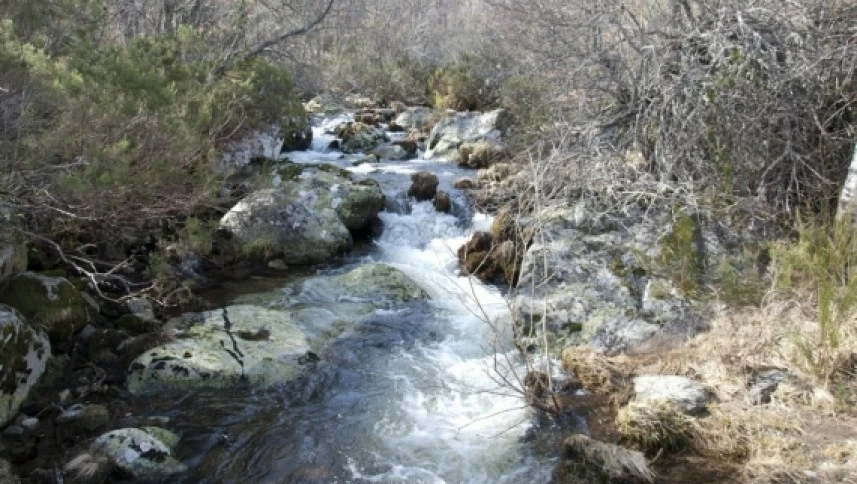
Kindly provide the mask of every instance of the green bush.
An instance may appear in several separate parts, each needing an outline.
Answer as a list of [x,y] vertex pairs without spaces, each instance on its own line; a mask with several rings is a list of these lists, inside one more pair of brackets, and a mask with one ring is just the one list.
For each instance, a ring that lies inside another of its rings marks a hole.
[[258,57],[222,70],[213,62],[208,48],[191,29],[180,28],[174,36],[135,39],[126,45],[95,45],[84,38],[65,55],[52,55],[20,39],[11,21],[0,24],[0,84],[9,91],[2,108],[0,139],[0,190],[17,206],[34,207],[19,216],[27,230],[48,236],[69,248],[87,245],[90,255],[106,260],[124,259],[129,249],[160,237],[166,227],[183,225],[192,228],[193,238],[203,242],[210,223],[184,222],[201,207],[216,205],[222,176],[217,169],[223,148],[251,130],[277,124],[288,134],[308,129],[308,118],[295,94],[289,74]]
[[803,334],[793,335],[800,352],[804,364],[820,378],[827,381],[839,367],[842,359],[850,357],[850,350],[842,351],[844,344],[853,334],[853,317],[857,309],[857,235],[851,222],[847,220],[839,220],[830,223],[806,224],[798,221],[799,238],[795,243],[779,243],[773,251],[773,261],[777,276],[776,283],[779,290],[794,290],[800,293],[813,293],[817,314],[818,333],[813,336]]

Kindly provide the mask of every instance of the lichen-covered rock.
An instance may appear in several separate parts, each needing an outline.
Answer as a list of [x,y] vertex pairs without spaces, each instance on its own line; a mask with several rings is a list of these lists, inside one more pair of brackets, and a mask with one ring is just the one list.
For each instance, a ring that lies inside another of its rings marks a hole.
[[292,151],[303,151],[309,149],[312,143],[313,135],[312,127],[308,117],[302,106],[296,106],[292,108],[293,114],[282,121],[279,128],[282,141],[281,153]]
[[351,300],[362,300],[377,305],[398,304],[427,298],[426,292],[410,278],[397,268],[384,264],[367,264],[340,275],[314,278],[308,280],[303,283],[301,291],[306,296],[311,294],[314,300],[328,298],[328,300],[339,300],[345,298]]
[[302,359],[310,349],[305,336],[288,313],[249,305],[238,305],[207,312],[186,314],[169,322],[164,329],[176,338],[170,342],[147,351],[134,360],[128,371],[127,384],[132,394],[142,394],[164,388],[218,388],[227,387],[243,382],[259,387],[268,387],[289,381],[300,373]]
[[262,159],[275,160],[281,152],[283,145],[282,131],[280,127],[271,126],[264,129],[248,131],[241,139],[229,144],[222,152],[221,171],[226,172],[248,166],[253,160]]
[[73,333],[80,329],[87,323],[89,318],[86,304],[80,293],[70,281],[60,277],[52,277],[30,272],[16,274],[5,281],[0,288],[0,303],[8,305],[18,310],[30,324],[44,329],[55,346],[66,345]]
[[173,445],[169,445],[156,435],[163,437],[167,431],[153,432],[143,429],[125,428],[112,431],[98,437],[91,445],[89,451],[93,454],[106,457],[111,464],[134,479],[150,482],[163,480],[187,470],[186,466],[173,457],[173,449],[178,438],[167,439]]
[[411,179],[412,183],[408,190],[408,196],[414,197],[419,201],[431,200],[435,197],[439,180],[437,176],[432,173],[425,171],[421,171],[411,175]]
[[367,152],[375,148],[385,141],[385,134],[377,127],[358,122],[349,123],[338,129],[336,135],[342,140],[340,146],[342,152],[351,154],[362,152]]
[[510,127],[511,121],[509,113],[505,110],[499,109],[487,113],[469,112],[448,113],[434,126],[428,139],[428,149],[424,158],[453,162],[458,162],[462,158],[459,149],[463,146],[472,146],[477,143],[499,143]]
[[41,331],[27,325],[21,315],[11,307],[0,305],[0,365],[0,426],[4,425],[15,416],[31,390],[45,370],[51,349],[48,337]]
[[703,411],[709,399],[709,394],[706,388],[700,383],[681,376],[665,375],[644,375],[633,378],[635,401],[643,403],[657,401],[667,401],[673,404],[680,410],[687,414],[697,414]]
[[373,180],[355,181],[346,171],[324,165],[317,167],[300,167],[296,165],[288,165],[279,172],[280,187],[254,191],[230,210],[221,220],[220,226],[229,231],[246,252],[266,259],[281,258],[288,264],[311,264],[325,262],[349,249],[352,244],[352,232],[364,230],[369,226],[383,207],[384,197],[379,185]]
[[[513,313],[518,331],[518,345],[525,348],[539,347],[545,339],[554,350],[570,345],[586,345],[603,353],[644,352],[681,343],[704,329],[702,321],[686,298],[666,279],[656,276],[659,243],[664,226],[668,226],[664,214],[656,211],[644,214],[642,209],[632,207],[626,212],[600,211],[581,202],[575,205],[545,208],[531,223],[542,231],[523,257],[519,287],[525,288],[513,296]],[[507,232],[508,228],[498,222],[497,233]]]

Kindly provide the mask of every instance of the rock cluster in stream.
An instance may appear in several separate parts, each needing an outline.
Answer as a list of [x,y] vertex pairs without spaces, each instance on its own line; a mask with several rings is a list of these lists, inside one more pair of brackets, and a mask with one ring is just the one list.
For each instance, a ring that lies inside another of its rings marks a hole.
[[[87,279],[65,273],[59,265],[32,264],[32,251],[16,240],[0,240],[0,399],[0,481],[15,482],[8,462],[34,482],[52,479],[60,469],[67,482],[94,483],[112,479],[165,480],[187,469],[174,456],[181,437],[168,431],[169,419],[155,421],[131,415],[129,401],[166,391],[229,387],[238,383],[261,389],[283,385],[311,368],[335,338],[379,309],[390,310],[425,300],[428,294],[400,270],[383,264],[364,265],[349,271],[311,277],[281,290],[239,297],[228,306],[187,313],[170,319],[144,298],[103,299]],[[245,261],[286,271],[292,266],[333,262],[374,229],[386,201],[378,183],[325,163],[296,164],[284,159],[282,154],[311,147],[311,126],[298,119],[281,125],[248,133],[246,139],[225,148],[219,168],[227,175],[220,195],[231,204],[223,209],[212,252],[226,265]],[[470,168],[487,168],[509,158],[502,138],[510,129],[508,113],[501,110],[488,113],[434,113],[429,108],[394,105],[381,109],[352,98],[350,106],[338,107],[322,99],[307,104],[307,111],[334,114],[362,105],[350,119],[331,128],[341,152],[367,155],[361,161],[409,160],[428,150],[428,155]],[[178,280],[204,281],[207,267],[190,249],[169,245],[164,267]],[[441,189],[434,174],[420,173],[409,193],[413,200],[430,201],[438,212],[453,212],[453,196]],[[457,184],[456,189],[475,189],[481,182],[474,179]],[[66,461],[39,450],[49,447],[61,450]]]

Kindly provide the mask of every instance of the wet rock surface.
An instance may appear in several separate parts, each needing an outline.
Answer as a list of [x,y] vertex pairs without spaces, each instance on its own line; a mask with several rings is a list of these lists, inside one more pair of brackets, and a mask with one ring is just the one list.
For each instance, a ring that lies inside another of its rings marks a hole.
[[51,351],[51,346],[47,336],[43,331],[31,327],[25,320],[22,315],[9,306],[0,305],[0,375],[0,426],[4,425],[14,417],[45,370]]

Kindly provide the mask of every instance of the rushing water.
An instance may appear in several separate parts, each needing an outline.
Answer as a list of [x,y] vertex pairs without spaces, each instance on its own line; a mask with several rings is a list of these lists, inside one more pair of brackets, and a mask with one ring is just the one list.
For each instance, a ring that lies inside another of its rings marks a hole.
[[[538,442],[531,438],[534,419],[520,395],[507,382],[522,378],[523,367],[510,341],[508,308],[500,290],[459,274],[455,252],[473,230],[487,228],[489,218],[472,213],[462,195],[451,188],[453,178],[468,174],[449,164],[418,160],[352,167],[354,158],[325,150],[332,138],[318,127],[311,152],[289,154],[293,162],[330,162],[379,180],[390,202],[382,214],[383,231],[370,248],[342,263],[347,266],[373,262],[389,263],[405,272],[431,295],[430,301],[412,304],[399,310],[379,310],[333,342],[312,370],[286,388],[270,391],[197,392],[153,401],[141,414],[171,416],[170,428],[184,435],[177,454],[191,469],[181,482],[355,482],[494,483],[549,482],[553,460],[539,452]],[[453,215],[437,213],[429,202],[408,203],[404,196],[410,172],[429,170],[441,177],[441,188],[452,193],[456,207]],[[257,281],[257,285],[277,285],[278,281]]]

